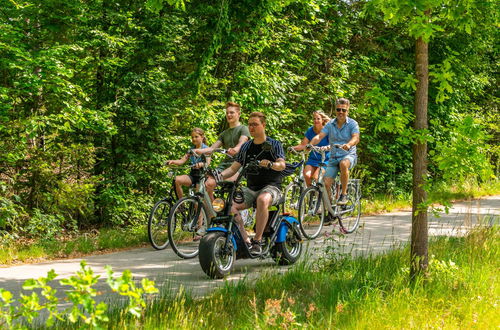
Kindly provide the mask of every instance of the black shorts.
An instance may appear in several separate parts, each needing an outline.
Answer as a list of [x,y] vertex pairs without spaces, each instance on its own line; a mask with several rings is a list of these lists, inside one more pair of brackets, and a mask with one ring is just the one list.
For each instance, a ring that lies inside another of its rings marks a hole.
[[192,169],[188,175],[192,183],[192,185],[195,185],[199,183],[201,179],[201,171],[197,169]]

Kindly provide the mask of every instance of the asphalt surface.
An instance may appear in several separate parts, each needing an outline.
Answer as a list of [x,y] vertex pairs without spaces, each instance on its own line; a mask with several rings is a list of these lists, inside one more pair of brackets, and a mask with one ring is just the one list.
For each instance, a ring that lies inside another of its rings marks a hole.
[[[223,280],[213,280],[208,278],[201,269],[197,258],[186,260],[179,259],[170,248],[160,251],[147,247],[120,252],[84,257],[87,263],[101,278],[95,288],[102,293],[96,300],[114,300],[117,294],[110,294],[109,289],[104,280],[106,275],[104,267],[109,264],[117,275],[127,269],[131,270],[135,279],[139,280],[146,277],[155,281],[157,286],[174,294],[182,288],[196,296],[205,295],[226,283],[246,279],[251,280],[257,278],[264,272],[273,271],[282,272],[287,271],[287,267],[276,266],[272,259],[258,260],[236,260],[232,274]],[[338,235],[338,226],[329,226],[324,228],[321,236],[313,241],[306,242],[302,258],[317,258],[334,251],[358,255],[379,253],[408,242],[411,230],[411,212],[396,212],[388,214],[362,217],[360,227],[357,232],[346,236]],[[448,214],[443,214],[438,219],[429,213],[429,235],[462,235],[478,224],[489,225],[500,223],[500,196],[491,196],[483,199],[456,203]],[[17,297],[23,292],[22,285],[27,279],[45,276],[49,270],[54,269],[58,276],[51,284],[58,292],[58,297],[65,298],[64,287],[59,284],[58,280],[74,275],[80,268],[81,259],[62,260],[0,268],[0,288],[10,291]],[[62,299],[61,308],[67,307]]]

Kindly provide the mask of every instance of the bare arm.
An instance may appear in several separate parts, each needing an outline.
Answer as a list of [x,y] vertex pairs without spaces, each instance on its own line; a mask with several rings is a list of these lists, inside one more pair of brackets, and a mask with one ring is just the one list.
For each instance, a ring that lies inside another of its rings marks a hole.
[[315,145],[319,143],[327,134],[328,133],[321,132],[317,135],[312,139],[311,139],[310,143],[311,145]]
[[[233,156],[238,153],[241,147],[245,142],[249,140],[250,139],[246,136],[240,136],[238,143],[234,148],[229,148],[227,152],[228,152],[229,155]],[[217,142],[219,142],[218,140]]]
[[237,173],[241,166],[241,164],[237,162],[233,162],[231,166],[223,171],[222,172],[221,174],[223,178],[227,178],[232,176]]
[[304,150],[306,146],[310,141],[307,137],[304,137],[300,144],[292,147],[295,151],[300,151]]
[[219,140],[218,140],[211,146],[206,148],[200,149],[193,149],[194,152],[198,154],[209,154],[213,153],[214,150],[218,148],[222,145],[222,142]]
[[343,145],[341,149],[348,150],[352,147],[358,144],[360,139],[360,137],[359,133],[354,133],[351,138],[349,142],[348,143]]
[[183,165],[188,159],[189,157],[186,153],[183,157],[177,160],[167,160],[166,163],[168,165]]
[[269,160],[265,159],[264,159],[259,162],[259,166],[275,170],[276,171],[283,171],[286,167],[285,159],[279,158],[277,160],[273,162]]

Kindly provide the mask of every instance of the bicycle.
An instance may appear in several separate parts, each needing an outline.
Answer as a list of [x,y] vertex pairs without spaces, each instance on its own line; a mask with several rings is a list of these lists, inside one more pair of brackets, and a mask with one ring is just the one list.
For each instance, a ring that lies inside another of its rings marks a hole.
[[[214,211],[210,197],[206,189],[205,184],[208,175],[210,171],[206,166],[202,169],[202,175],[195,191],[189,195],[178,200],[172,207],[169,214],[167,222],[169,240],[172,248],[177,255],[184,259],[188,259],[196,257],[199,251],[198,241],[210,224],[210,219],[216,216],[216,212]],[[223,154],[227,154],[226,149],[215,149],[214,152]],[[188,153],[198,157],[191,149]]]
[[305,152],[303,151],[300,152],[290,147],[288,151],[296,154],[300,154],[302,158],[299,175],[294,177],[294,178],[286,187],[284,191],[284,211],[295,217],[298,217],[298,208],[300,197],[303,192],[307,187],[304,177],[303,172],[305,161]]
[[[324,224],[325,216],[327,213],[331,220],[337,220],[339,224],[341,232],[347,234],[354,232],[358,228],[361,212],[361,188],[359,179],[349,179],[347,188],[348,198],[348,203],[345,205],[337,205],[337,194],[341,187],[337,177],[335,181],[332,190],[335,197],[332,203],[323,181],[325,170],[323,166],[325,166],[325,155],[326,151],[319,147],[311,146],[312,149],[320,153],[322,158],[318,181],[304,190],[299,199],[299,214],[298,218],[301,230],[304,236],[309,239],[313,239],[318,237]],[[334,148],[340,148],[340,145],[333,145]]]
[[[258,255],[252,254],[244,240],[234,216],[231,211],[232,204],[237,200],[243,200],[243,193],[241,189],[242,178],[248,173],[258,173],[259,165],[258,161],[253,160],[244,165],[236,181],[222,181],[217,184],[221,187],[221,198],[214,200],[218,213],[216,217],[212,219],[212,226],[207,229],[207,233],[201,240],[199,258],[200,265],[204,272],[212,278],[223,278],[231,272],[236,259],[263,259],[269,257],[273,258],[279,265],[289,265],[295,263],[299,258],[302,252],[302,241],[298,221],[293,217],[285,215],[280,212],[283,200],[279,202],[277,207],[270,211],[263,237],[265,243],[262,253]],[[267,141],[262,150],[270,150],[271,146]]]
[[[167,223],[169,212],[178,199],[175,189],[175,179],[174,179],[170,189],[166,197],[156,202],[151,211],[148,220],[148,238],[153,248],[157,250],[164,250],[169,244]],[[168,178],[176,178],[173,170],[170,170],[167,175]],[[192,167],[185,167],[190,169]]]

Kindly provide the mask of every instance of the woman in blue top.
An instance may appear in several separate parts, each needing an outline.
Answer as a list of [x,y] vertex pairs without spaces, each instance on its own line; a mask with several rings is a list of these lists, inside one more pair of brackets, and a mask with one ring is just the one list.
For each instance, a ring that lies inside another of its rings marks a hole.
[[[299,145],[292,147],[295,151],[301,151],[305,149],[310,140],[320,133],[323,128],[331,119],[322,111],[314,111],[313,114],[313,125],[305,132],[305,136]],[[313,179],[317,180],[319,173],[319,165],[321,161],[321,155],[313,150],[310,154],[303,171],[304,178],[307,186],[311,185]],[[320,147],[325,147],[329,146],[328,134],[316,145]],[[329,151],[326,155],[325,160],[329,160]]]
[[[193,167],[188,175],[184,175],[176,176],[175,181],[176,194],[179,199],[182,198],[183,194],[182,186],[190,186],[194,184],[198,184],[200,180],[202,173],[200,169],[206,165],[208,166],[210,160],[210,156],[201,155],[197,157],[187,154],[186,153],[183,157],[177,160],[169,160],[165,163],[168,165],[183,165],[188,159]],[[191,140],[193,144],[193,149],[203,149],[208,147],[206,144],[206,139],[204,131],[200,128],[194,128],[191,133]]]

